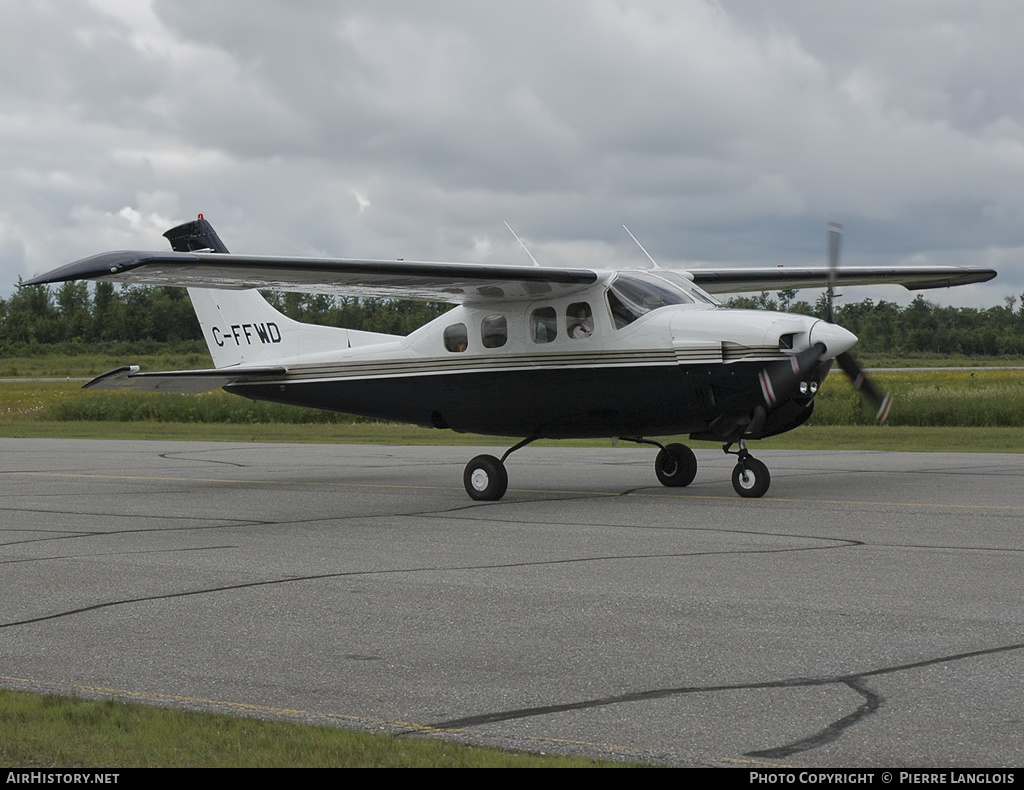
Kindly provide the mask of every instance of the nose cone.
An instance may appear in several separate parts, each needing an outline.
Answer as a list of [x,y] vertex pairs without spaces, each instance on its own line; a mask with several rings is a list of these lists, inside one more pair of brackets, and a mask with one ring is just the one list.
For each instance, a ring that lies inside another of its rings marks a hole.
[[809,334],[810,346],[821,343],[827,348],[822,357],[824,359],[832,359],[853,347],[857,342],[857,336],[840,326],[820,320],[813,325]]

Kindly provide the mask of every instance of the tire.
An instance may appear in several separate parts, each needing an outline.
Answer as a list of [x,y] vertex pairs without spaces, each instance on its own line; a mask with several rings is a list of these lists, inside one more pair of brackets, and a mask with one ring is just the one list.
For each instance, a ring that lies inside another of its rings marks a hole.
[[744,462],[744,466],[737,464],[732,473],[732,482],[736,493],[745,498],[756,498],[761,497],[767,492],[770,485],[770,474],[766,465],[756,459],[748,457]]
[[501,499],[507,489],[508,482],[507,471],[502,462],[493,456],[487,455],[481,455],[472,459],[467,465],[464,472],[464,485],[467,492],[472,499],[480,501],[495,501]]
[[672,487],[684,487],[689,485],[695,478],[697,471],[697,460],[692,450],[684,444],[670,444],[658,453],[655,464],[655,469],[658,480],[663,486]]

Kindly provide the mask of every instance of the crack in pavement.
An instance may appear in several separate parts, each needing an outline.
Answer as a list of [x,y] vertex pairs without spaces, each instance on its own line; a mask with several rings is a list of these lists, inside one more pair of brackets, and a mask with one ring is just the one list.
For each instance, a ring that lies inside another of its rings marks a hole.
[[966,652],[850,674],[815,678],[792,678],[773,681],[718,685],[701,687],[697,686],[647,690],[582,701],[493,712],[437,722],[426,726],[436,730],[454,730],[565,712],[591,709],[627,703],[664,699],[684,695],[732,691],[819,687],[838,684],[847,686],[864,698],[864,703],[853,712],[831,723],[815,734],[788,744],[765,750],[745,752],[746,757],[775,758],[789,756],[836,741],[848,729],[877,711],[883,706],[885,699],[867,685],[866,678],[891,674],[978,657],[1024,649],[1024,642],[1009,645]]

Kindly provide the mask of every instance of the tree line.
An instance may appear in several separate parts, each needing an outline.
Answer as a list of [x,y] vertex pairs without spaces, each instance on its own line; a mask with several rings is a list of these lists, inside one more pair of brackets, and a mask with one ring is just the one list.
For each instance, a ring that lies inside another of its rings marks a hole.
[[[938,306],[919,294],[905,308],[893,302],[866,300],[835,305],[835,321],[859,337],[858,350],[869,353],[915,353],[976,356],[1024,355],[1024,295],[1019,304],[1016,297],[1006,296],[1002,305],[985,308]],[[739,297],[729,300],[728,306],[793,312],[826,319],[828,312],[826,296],[822,294],[813,305],[803,301],[795,301],[796,291],[791,289],[777,292],[774,296],[766,291],[755,297]]]
[[[69,282],[56,287],[19,285],[10,299],[0,298],[0,351],[8,354],[31,347],[71,343],[83,344],[202,341],[201,331],[185,289],[170,287],[117,286],[101,281],[91,288],[84,282]],[[961,354],[971,356],[1024,355],[1024,298],[1005,297],[1004,304],[983,309],[939,306],[919,295],[905,308],[892,302],[867,300],[836,305],[835,320],[860,338],[859,348],[866,352]],[[373,298],[335,297],[329,295],[268,292],[264,294],[277,309],[295,320],[376,332],[404,335],[451,308],[447,304]],[[795,289],[729,299],[729,307],[778,310],[826,318],[828,308],[823,294],[814,304],[797,300]]]
[[[185,289],[174,287],[120,286],[98,281],[92,289],[85,282],[67,282],[54,289],[44,286],[26,286],[19,283],[10,299],[0,298],[0,350],[70,343],[117,343],[202,341],[202,332]],[[274,307],[295,320],[400,335],[405,335],[449,309],[450,304],[293,293],[263,292]]]

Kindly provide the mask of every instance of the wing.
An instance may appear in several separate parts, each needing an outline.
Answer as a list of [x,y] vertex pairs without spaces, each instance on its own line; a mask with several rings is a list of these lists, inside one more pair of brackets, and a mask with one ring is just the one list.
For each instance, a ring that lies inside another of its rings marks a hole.
[[[603,273],[589,269],[507,266],[483,264],[259,256],[203,252],[158,252],[120,251],[91,256],[26,281],[26,286],[86,279],[150,285],[229,289],[267,289],[352,296],[367,296],[445,302],[454,304],[481,301],[509,301],[540,298],[554,298],[581,291],[598,280]],[[791,288],[826,287],[830,273],[827,267],[741,267],[724,269],[691,269],[692,281],[711,293],[754,291]],[[912,291],[985,282],[997,276],[995,270],[952,266],[850,267],[838,269],[834,277],[839,285],[899,284]]]
[[[26,286],[85,279],[152,285],[228,289],[267,289],[339,295],[411,299],[456,303],[553,298],[578,292],[613,273],[582,269],[351,259],[307,258],[230,254],[210,223],[201,216],[165,232],[174,252],[121,251],[105,253],[86,258],[27,281]],[[829,267],[753,267],[722,269],[696,269],[691,272],[694,282],[712,292],[758,291],[773,288],[825,287],[829,280]],[[995,270],[940,266],[916,267],[845,268],[835,271],[835,282],[852,285],[893,283],[917,290],[988,281],[997,275]]]
[[150,285],[229,289],[268,289],[352,296],[365,296],[459,303],[478,301],[505,301],[562,296],[582,290],[597,281],[599,274],[595,270],[548,267],[530,267],[428,262],[255,256],[209,252],[155,252],[123,251],[97,254],[26,281],[26,286],[86,279]]
[[[719,293],[812,287],[823,288],[827,286],[830,274],[829,267],[761,267],[718,269],[694,269],[690,271],[695,283],[708,292]],[[964,285],[989,281],[997,275],[996,270],[953,266],[895,266],[891,267],[847,267],[837,269],[834,276],[837,284],[853,285],[894,284],[902,285],[909,290],[921,290]]]
[[125,366],[98,376],[85,384],[82,389],[129,391],[164,392],[196,394],[219,388],[231,383],[284,377],[288,371],[282,367],[242,367],[141,373],[138,366]]

